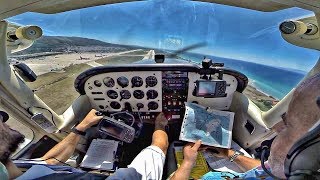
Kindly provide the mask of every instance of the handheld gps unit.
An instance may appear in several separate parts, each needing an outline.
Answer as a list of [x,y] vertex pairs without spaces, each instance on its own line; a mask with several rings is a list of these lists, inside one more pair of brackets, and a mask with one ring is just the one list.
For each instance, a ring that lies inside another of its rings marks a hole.
[[226,81],[222,80],[211,80],[213,81],[207,80],[199,80],[197,81],[196,82],[196,96],[199,97],[211,98],[222,97],[226,97],[227,94],[225,93],[226,89]]
[[118,121],[112,118],[105,116],[101,121],[98,126],[99,127],[99,131],[103,133],[119,140],[123,141],[127,143],[131,143],[134,139],[135,135],[135,129],[132,127],[120,121]]

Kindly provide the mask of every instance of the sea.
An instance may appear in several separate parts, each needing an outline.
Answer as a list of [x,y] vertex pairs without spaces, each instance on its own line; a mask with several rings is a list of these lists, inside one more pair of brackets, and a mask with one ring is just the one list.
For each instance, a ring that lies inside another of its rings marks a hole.
[[[258,90],[262,92],[279,100],[286,96],[286,94],[292,90],[303,78],[307,73],[303,71],[278,67],[276,67],[265,65],[244,61],[225,58],[206,55],[205,57],[213,60],[213,62],[219,62],[224,63],[225,67],[236,70],[246,75],[249,79],[249,84],[256,88]],[[185,53],[178,56],[184,59],[190,60],[196,63],[201,63],[204,57],[204,55],[197,54],[193,53]]]

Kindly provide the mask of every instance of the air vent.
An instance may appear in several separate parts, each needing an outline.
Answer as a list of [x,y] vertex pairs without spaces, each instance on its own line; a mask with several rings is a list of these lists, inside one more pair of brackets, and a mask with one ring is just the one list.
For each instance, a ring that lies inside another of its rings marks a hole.
[[106,99],[103,98],[94,98],[95,101],[102,101]]
[[253,134],[253,133],[255,129],[254,125],[248,120],[247,121],[245,125],[245,127],[249,133],[249,134]]
[[100,94],[104,94],[101,92],[92,92],[93,95]]

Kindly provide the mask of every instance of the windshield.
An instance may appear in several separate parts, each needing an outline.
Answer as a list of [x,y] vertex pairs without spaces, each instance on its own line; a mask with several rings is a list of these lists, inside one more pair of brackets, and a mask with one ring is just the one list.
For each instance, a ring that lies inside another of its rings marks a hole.
[[278,30],[279,24],[285,20],[313,16],[312,12],[302,9],[294,8],[273,12],[261,12],[247,9],[216,4],[181,0],[153,0],[147,1],[124,3],[94,7],[50,15],[35,13],[27,13],[6,19],[10,22],[22,25],[27,25],[31,24],[40,26],[44,32],[44,36],[35,42],[31,48],[11,55],[9,61],[25,61],[39,76],[37,81],[29,84],[44,101],[58,113],[64,112],[78,95],[73,88],[73,83],[76,76],[85,70],[98,65],[121,64],[128,64],[143,59],[151,49],[161,53],[180,49],[198,43],[205,43],[206,45],[180,54],[178,58],[186,59],[191,62],[201,62],[204,56],[216,62],[224,62],[226,67],[234,69],[246,75],[250,79],[249,84],[244,93],[258,106],[264,111],[268,110],[286,95],[304,76],[313,66],[318,59],[318,51],[297,47],[285,41]]

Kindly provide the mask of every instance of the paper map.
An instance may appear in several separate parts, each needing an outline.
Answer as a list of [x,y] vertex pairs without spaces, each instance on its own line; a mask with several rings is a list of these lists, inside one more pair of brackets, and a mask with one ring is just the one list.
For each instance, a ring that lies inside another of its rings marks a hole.
[[181,129],[180,138],[178,139],[186,141],[194,142],[200,139],[204,145],[226,148],[230,148],[231,146],[232,134],[232,130],[234,117],[234,113],[232,112],[221,111],[209,109],[208,111],[203,107],[199,105],[191,103],[185,103],[186,109]]

